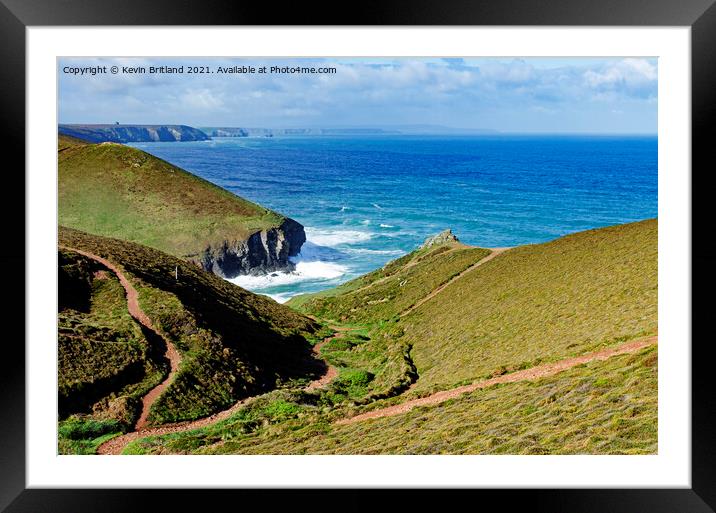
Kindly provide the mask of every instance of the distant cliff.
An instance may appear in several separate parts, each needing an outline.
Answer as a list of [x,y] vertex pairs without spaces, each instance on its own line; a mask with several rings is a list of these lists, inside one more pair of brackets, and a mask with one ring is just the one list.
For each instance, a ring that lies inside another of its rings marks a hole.
[[92,125],[68,124],[59,124],[59,134],[78,138],[92,143],[107,142],[115,142],[119,143],[136,142],[169,141],[193,141],[210,140],[209,136],[200,130],[186,125],[121,125],[99,124]]
[[263,137],[286,136],[326,136],[349,135],[385,135],[399,133],[394,131],[387,131],[382,129],[364,128],[257,128],[235,127],[201,127],[201,130],[206,134],[212,137]]

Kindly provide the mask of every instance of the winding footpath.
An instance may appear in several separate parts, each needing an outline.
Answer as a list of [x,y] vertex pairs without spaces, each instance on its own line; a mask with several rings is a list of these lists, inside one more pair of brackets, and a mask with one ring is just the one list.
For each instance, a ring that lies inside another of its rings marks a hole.
[[368,412],[336,421],[336,425],[347,425],[371,419],[400,415],[420,406],[435,405],[469,392],[499,384],[533,380],[554,375],[576,366],[594,361],[602,361],[614,356],[638,352],[642,349],[658,343],[658,336],[654,336],[630,341],[618,346],[579,356],[565,359],[556,362],[541,365],[463,386],[435,393],[425,397],[411,400],[392,406]]
[[[60,246],[60,248],[72,251],[94,260],[115,273],[126,292],[128,310],[134,319],[165,341],[166,347],[165,357],[170,361],[170,372],[165,380],[147,393],[142,400],[142,411],[133,431],[109,440],[98,447],[98,455],[119,455],[131,441],[148,436],[157,436],[203,428],[226,419],[257,397],[248,397],[237,402],[228,409],[198,420],[167,424],[155,427],[146,427],[148,414],[152,405],[173,380],[181,360],[180,356],[171,342],[154,328],[149,318],[141,309],[138,302],[138,293],[126,277],[115,265],[103,258],[88,252],[70,247]],[[658,335],[634,340],[617,346],[551,363],[541,365],[447,390],[336,421],[334,425],[347,425],[371,419],[400,415],[420,406],[435,405],[471,392],[498,384],[530,381],[554,375],[579,365],[595,361],[602,361],[618,355],[634,353],[658,343]],[[400,314],[402,318],[441,292],[452,283],[510,248],[493,248],[490,254],[461,272]],[[326,362],[324,374],[311,382],[303,390],[310,391],[324,387],[338,376],[338,370]],[[313,347],[313,357],[322,360],[320,353],[322,347],[330,341],[344,337],[346,332],[361,328],[333,327],[335,332]],[[413,390],[417,381],[408,390]]]
[[[146,427],[148,415],[152,405],[170,384],[173,380],[181,360],[180,356],[171,342],[161,335],[153,326],[150,319],[141,309],[138,303],[138,294],[136,290],[126,277],[114,264],[103,258],[88,252],[67,246],[60,246],[61,248],[75,252],[96,261],[116,274],[127,294],[127,304],[130,314],[140,323],[165,341],[167,348],[165,355],[170,361],[171,369],[167,378],[144,396],[142,400],[142,411],[133,431],[113,438],[105,442],[98,447],[97,453],[101,455],[117,455],[121,453],[128,443],[139,438],[163,435],[187,431],[202,428],[226,419],[250,402],[254,397],[247,398],[240,400],[227,409],[207,417],[192,421],[181,422],[152,427]],[[306,386],[305,390],[314,390],[325,386],[339,374],[334,366],[327,364],[324,374]],[[344,336],[344,330],[340,330],[313,347],[313,358],[320,358],[320,349],[331,340]]]
[[119,268],[108,260],[97,255],[75,248],[61,245],[58,247],[77,253],[93,260],[110,270],[116,275],[125,291],[127,299],[127,307],[130,314],[134,319],[147,329],[163,340],[166,346],[165,356],[170,363],[170,372],[162,382],[150,390],[142,399],[142,410],[139,418],[135,426],[135,430],[142,430],[146,425],[150,409],[153,404],[171,383],[175,376],[181,361],[180,355],[171,341],[155,329],[151,321],[141,308],[138,301],[138,292]]
[[[188,421],[162,425],[161,426],[139,429],[111,439],[100,445],[97,452],[102,455],[119,455],[131,441],[150,436],[157,436],[183,432],[206,427],[226,419],[256,398],[256,396],[242,399],[227,409],[207,417],[192,421]],[[306,385],[305,390],[313,390],[323,387],[338,375],[337,368],[327,364],[325,372],[322,376]],[[334,338],[339,338],[344,335],[340,332],[328,337],[313,347],[313,356],[320,359],[320,348]]]
[[[319,378],[309,383],[303,390],[310,391],[322,388],[326,386],[338,376],[338,372],[337,368],[331,365],[326,362],[327,365],[325,373]],[[313,353],[315,358],[321,358],[320,351],[323,346],[334,339],[342,338],[344,335],[344,331],[340,331],[324,339],[313,347]]]

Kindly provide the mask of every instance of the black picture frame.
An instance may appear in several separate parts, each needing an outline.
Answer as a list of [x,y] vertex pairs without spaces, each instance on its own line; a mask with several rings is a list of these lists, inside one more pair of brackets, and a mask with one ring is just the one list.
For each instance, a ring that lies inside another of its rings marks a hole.
[[[435,1],[414,0],[410,2],[384,1],[377,5],[297,3],[280,6],[266,2],[167,0],[0,0],[0,56],[3,174],[6,196],[2,204],[3,233],[8,246],[0,254],[5,294],[11,297],[3,310],[3,352],[0,397],[0,510],[11,512],[104,512],[144,510],[156,503],[166,510],[206,510],[208,504],[264,505],[270,512],[285,507],[313,510],[332,503],[344,510],[366,510],[384,502],[386,490],[133,490],[25,489],[25,353],[23,348],[25,308],[25,274],[36,270],[25,268],[25,225],[17,219],[25,212],[24,179],[25,143],[25,29],[32,26],[185,25],[434,25],[691,26],[692,100],[692,170],[683,169],[692,176],[692,274],[699,277],[692,281],[692,488],[686,489],[558,489],[450,490],[451,504],[499,504],[500,509],[560,512],[707,512],[716,510],[716,397],[711,384],[712,364],[706,327],[710,305],[708,292],[716,283],[710,268],[716,259],[709,236],[711,214],[704,196],[710,193],[705,181],[716,160],[716,145],[711,136],[716,120],[716,0],[551,0]],[[400,491],[400,509],[423,507],[441,496],[427,490]]]

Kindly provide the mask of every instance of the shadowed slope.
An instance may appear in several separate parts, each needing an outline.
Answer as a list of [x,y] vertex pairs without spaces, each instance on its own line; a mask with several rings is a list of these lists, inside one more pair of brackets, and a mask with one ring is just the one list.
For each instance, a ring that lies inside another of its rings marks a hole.
[[131,282],[138,292],[139,304],[157,330],[177,347],[183,360],[175,379],[154,404],[149,417],[149,422],[158,423],[202,417],[227,407],[240,398],[275,387],[278,383],[293,379],[307,379],[322,372],[312,356],[310,344],[307,340],[318,327],[315,322],[267,298],[250,293],[188,263],[150,248],[119,240],[94,236],[66,228],[60,228],[60,244],[91,253],[112,262]]

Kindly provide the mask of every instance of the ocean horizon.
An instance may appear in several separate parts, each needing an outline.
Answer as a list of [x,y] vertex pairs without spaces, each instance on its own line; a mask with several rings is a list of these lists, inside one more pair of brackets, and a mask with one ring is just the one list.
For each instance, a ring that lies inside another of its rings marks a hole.
[[658,141],[656,136],[526,135],[377,135],[217,138],[207,141],[134,143],[130,144],[189,171],[236,194],[298,221],[305,227],[307,240],[296,262],[296,272],[238,277],[229,281],[282,302],[298,294],[327,289],[371,271],[418,247],[428,237],[449,228],[465,244],[486,247],[499,247],[546,242],[569,233],[656,217],[658,212]]

